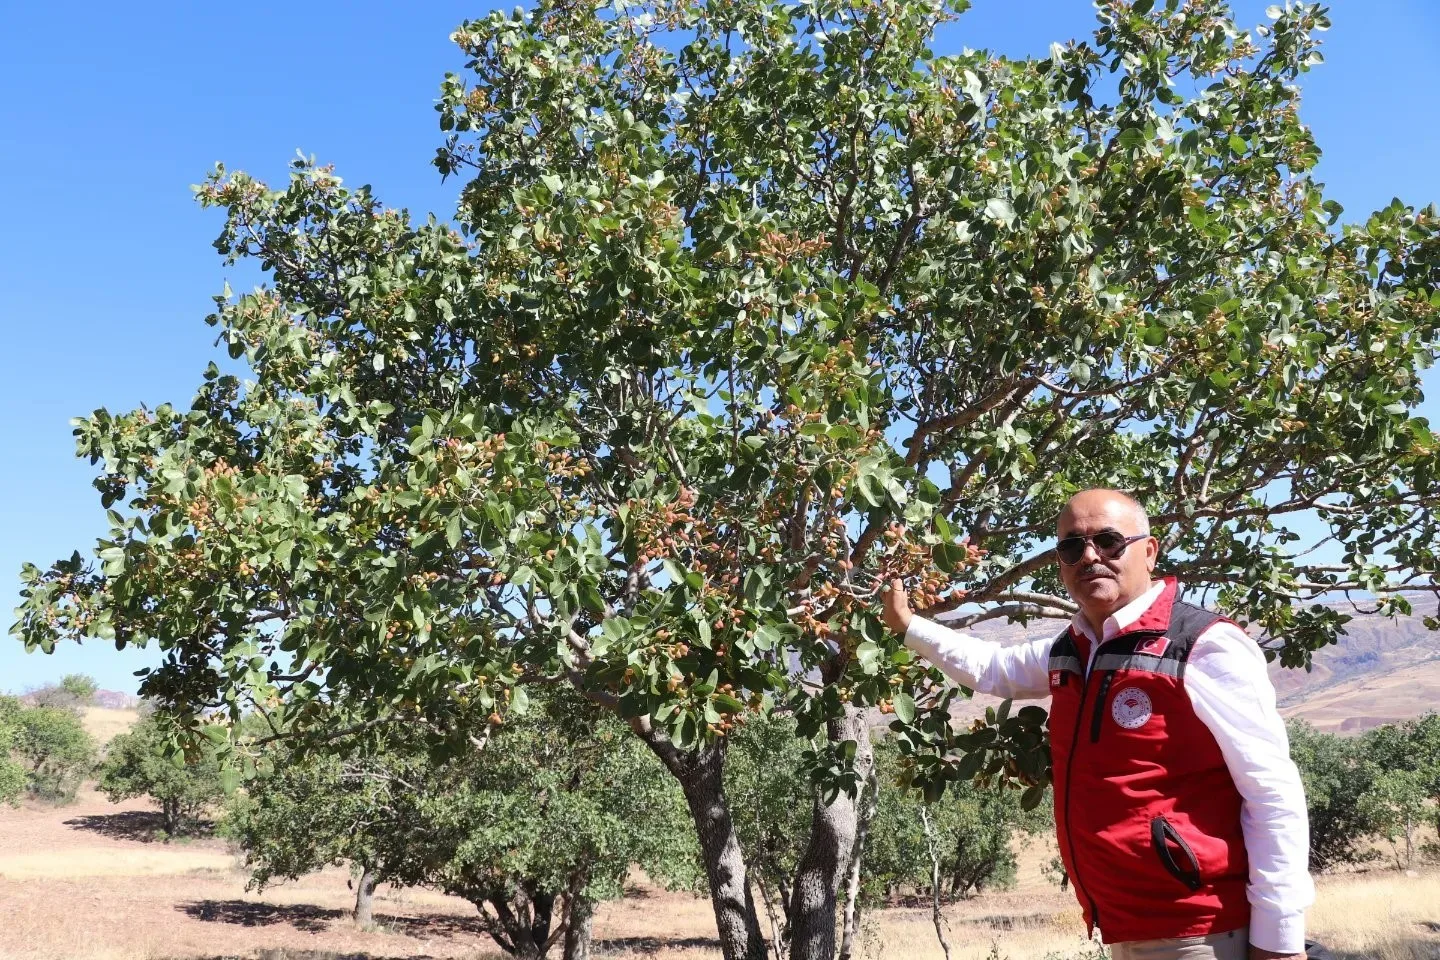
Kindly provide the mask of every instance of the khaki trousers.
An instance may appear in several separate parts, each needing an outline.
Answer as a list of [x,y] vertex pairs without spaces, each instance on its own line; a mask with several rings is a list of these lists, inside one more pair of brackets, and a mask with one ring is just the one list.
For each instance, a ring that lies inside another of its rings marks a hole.
[[1237,930],[1203,936],[1123,942],[1110,945],[1112,960],[1248,960],[1248,927]]

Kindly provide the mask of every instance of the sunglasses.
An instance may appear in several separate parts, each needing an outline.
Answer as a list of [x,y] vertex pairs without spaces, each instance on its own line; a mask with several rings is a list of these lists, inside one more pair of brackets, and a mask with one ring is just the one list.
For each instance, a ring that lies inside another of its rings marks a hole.
[[1060,562],[1068,566],[1080,563],[1084,557],[1087,544],[1093,546],[1100,557],[1107,560],[1118,559],[1132,543],[1150,537],[1148,533],[1129,536],[1113,531],[1104,531],[1092,536],[1072,536],[1059,540],[1056,545],[1056,554]]

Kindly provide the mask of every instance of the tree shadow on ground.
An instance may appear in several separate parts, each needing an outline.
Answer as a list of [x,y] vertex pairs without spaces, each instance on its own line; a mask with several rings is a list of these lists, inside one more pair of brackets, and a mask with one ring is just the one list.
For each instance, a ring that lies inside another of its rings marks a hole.
[[1046,912],[1035,912],[1035,913],[1011,915],[1001,914],[992,914],[979,916],[967,919],[965,923],[998,931],[1026,930],[1053,924],[1055,914]]
[[[242,900],[200,900],[179,904],[176,909],[195,919],[251,927],[287,924],[302,932],[319,932],[335,921],[350,918],[349,910],[322,907],[311,904],[292,904],[284,905]],[[374,926],[408,936],[433,938],[468,937],[482,938],[487,936],[479,918],[450,914],[393,915],[375,911]],[[358,953],[356,957],[369,957]]]
[[628,953],[651,954],[664,950],[701,949],[720,950],[720,941],[714,937],[679,937],[638,936],[604,939],[596,938],[591,945],[594,953]]
[[461,936],[489,939],[479,918],[449,914],[388,915],[377,910],[374,916],[375,924],[410,936],[423,937],[450,937]]
[[207,899],[178,904],[176,909],[194,919],[250,927],[287,924],[302,932],[318,932],[324,930],[332,921],[348,916],[348,911],[321,907],[309,904],[278,905],[252,901]]
[[[169,842],[170,838],[165,832],[163,815],[156,811],[126,811],[117,813],[80,816],[65,820],[64,824],[74,829],[96,833],[110,838],[144,843],[159,842]],[[192,825],[185,835],[186,839],[206,838],[214,834],[214,823],[207,821]]]

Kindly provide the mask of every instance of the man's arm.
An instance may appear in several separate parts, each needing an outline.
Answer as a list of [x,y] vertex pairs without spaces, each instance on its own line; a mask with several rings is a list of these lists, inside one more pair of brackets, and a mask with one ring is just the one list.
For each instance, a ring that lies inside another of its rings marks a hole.
[[952,681],[980,692],[1002,697],[1026,699],[1048,697],[1048,653],[1053,641],[1045,639],[1013,647],[1006,647],[961,633],[911,613],[904,587],[897,580],[885,589],[883,617],[889,627],[904,636],[906,646],[940,668]]
[[1309,830],[1306,803],[1298,770],[1290,757],[1287,733],[1277,709],[1263,654],[1255,642],[1236,625],[1223,621],[1206,630],[1197,641],[1186,668],[1185,685],[1197,714],[1215,737],[1242,800],[1241,824],[1249,862],[1248,896],[1252,908],[1250,928],[1251,958],[1303,958],[1304,954],[1304,911],[1314,900],[1314,886],[1308,871]]

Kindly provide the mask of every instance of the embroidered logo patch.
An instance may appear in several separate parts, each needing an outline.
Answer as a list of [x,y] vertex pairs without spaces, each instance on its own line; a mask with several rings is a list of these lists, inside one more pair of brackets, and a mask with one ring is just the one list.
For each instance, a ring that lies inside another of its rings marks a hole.
[[1151,698],[1139,687],[1128,687],[1119,691],[1114,697],[1111,708],[1112,718],[1123,728],[1131,730],[1140,728],[1150,720],[1153,711]]
[[1053,670],[1049,672],[1049,685],[1052,687],[1061,687],[1064,683],[1064,671],[1058,670]]

